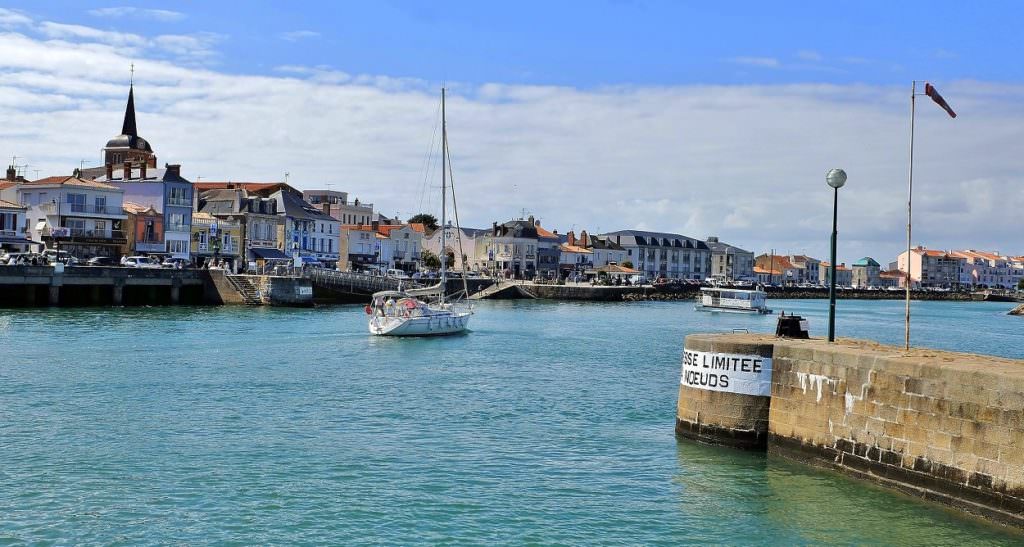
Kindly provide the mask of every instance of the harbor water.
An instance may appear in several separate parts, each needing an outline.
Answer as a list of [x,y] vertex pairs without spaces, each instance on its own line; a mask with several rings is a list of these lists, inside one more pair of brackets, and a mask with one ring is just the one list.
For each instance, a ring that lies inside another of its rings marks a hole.
[[[692,332],[774,331],[774,317],[695,312],[690,301],[603,304],[509,301],[479,303],[468,335],[437,339],[392,339],[369,336],[361,306],[296,309],[225,307],[193,308],[0,310],[0,544],[28,542],[68,544],[307,544],[528,543],[549,544],[1020,544],[1024,536],[887,490],[774,458],[676,440],[673,430],[683,337]],[[915,345],[1024,358],[1024,319],[1006,316],[1011,304],[915,302],[912,334]],[[838,335],[898,344],[903,340],[903,303],[896,301],[839,301]],[[772,308],[809,317],[813,335],[824,335],[826,300],[768,301]]]

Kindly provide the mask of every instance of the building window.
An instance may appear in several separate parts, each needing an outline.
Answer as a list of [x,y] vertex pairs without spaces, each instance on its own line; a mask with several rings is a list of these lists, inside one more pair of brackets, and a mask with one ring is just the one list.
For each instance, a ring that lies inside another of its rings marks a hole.
[[67,196],[67,201],[70,207],[70,212],[84,212],[85,210],[86,194],[76,194],[68,193]]
[[106,214],[106,196],[96,196],[94,199],[95,208],[95,212],[99,214]]

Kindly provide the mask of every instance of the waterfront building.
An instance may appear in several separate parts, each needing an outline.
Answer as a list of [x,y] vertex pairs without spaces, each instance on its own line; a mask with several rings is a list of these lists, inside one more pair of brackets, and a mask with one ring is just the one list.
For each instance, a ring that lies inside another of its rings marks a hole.
[[782,285],[784,277],[782,270],[762,268],[762,267],[755,265],[753,269],[756,280],[757,283],[763,285]]
[[[464,227],[457,229],[450,221],[445,231],[446,247],[454,259],[450,266],[453,270],[460,270],[465,269],[473,271],[479,271],[487,266],[487,252],[490,230]],[[422,239],[422,249],[427,250],[440,258],[441,252],[441,230],[437,229],[425,234]],[[462,252],[459,253],[459,241],[461,237]]]
[[362,202],[357,198],[353,201],[349,201],[347,192],[328,190],[307,190],[302,193],[305,201],[319,208],[325,213],[337,220],[344,225],[370,224],[374,219],[373,204]]
[[373,267],[377,267],[380,261],[379,255],[381,246],[377,238],[378,234],[375,226],[363,224],[355,225],[342,225],[339,230],[339,257],[337,269],[343,271],[357,271]]
[[536,276],[537,268],[537,256],[538,234],[534,218],[532,216],[527,219],[517,219],[500,224],[494,222],[488,238],[486,268],[491,274],[518,279],[531,279]]
[[566,236],[566,242],[560,244],[560,253],[559,266],[560,274],[563,278],[570,277],[580,278],[587,270],[594,269],[593,250],[586,246],[587,235],[585,231],[581,233],[581,238],[577,239],[573,231],[569,231]]
[[777,274],[773,273],[772,276],[778,275],[778,281],[771,282],[771,284],[786,285],[790,285],[799,283],[799,278],[800,269],[790,261],[789,257],[783,255],[763,254],[755,257],[755,267],[760,269],[762,272],[777,272]]
[[224,220],[241,223],[241,238],[244,248],[244,258],[248,270],[262,270],[268,261],[283,261],[292,259],[283,252],[284,244],[284,217],[278,214],[276,200],[256,194],[244,188],[211,188],[201,192],[198,199],[198,210]]
[[[816,284],[820,283],[820,267],[821,261],[805,255],[790,255],[786,258],[796,267],[796,277],[795,282],[801,284],[805,283]],[[837,275],[837,281],[839,276]]]
[[910,250],[909,257],[906,251],[899,254],[897,260],[898,269],[903,272],[910,272],[911,288],[954,288],[959,286],[961,282],[961,276],[966,260],[962,257],[953,255],[945,251],[928,249],[920,245]]
[[[377,240],[380,247],[378,264],[382,267],[389,269],[397,269],[413,273],[419,269],[425,229],[423,223],[410,223],[399,225],[377,225]],[[449,247],[457,257],[457,244]]]
[[1011,257],[1001,255],[997,252],[990,252],[968,249],[966,250],[951,251],[951,255],[962,258],[964,262],[960,277],[960,283],[967,286],[983,286],[989,288],[1015,288],[1022,276],[1015,268]]
[[122,206],[126,216],[124,227],[126,242],[120,254],[128,256],[147,255],[151,253],[164,253],[166,248],[164,237],[164,217],[152,204],[145,206],[129,201],[125,201]]
[[216,217],[209,213],[198,212],[193,214],[192,221],[191,253],[197,266],[202,266],[207,263],[225,262],[227,270],[236,271],[241,265],[242,259],[241,255],[243,238],[242,233],[242,223],[234,219],[229,220]]
[[335,268],[339,259],[340,222],[320,209],[302,199],[302,194],[289,186],[285,185],[268,196],[277,202],[277,212],[285,217],[285,235],[286,248],[282,249],[288,255],[314,258],[329,268]]
[[660,277],[676,279],[687,279],[702,280],[711,273],[711,250],[705,242],[678,234],[632,230],[622,230],[598,235],[599,237],[615,243],[626,251],[625,260],[633,263],[635,269],[652,279]]
[[537,219],[533,221],[537,232],[537,275],[543,279],[554,279],[558,277],[561,252],[560,246],[562,242],[561,238],[556,231],[550,231],[542,227],[540,220]]
[[7,251],[24,252],[30,250],[33,245],[38,244],[30,240],[28,236],[27,207],[19,205],[14,202],[0,199],[0,250]]
[[855,288],[877,287],[880,283],[881,265],[871,257],[864,257],[852,264],[852,281],[851,285]]
[[[852,286],[853,282],[854,273],[852,269],[847,267],[844,263],[840,263],[836,268],[836,285],[840,287],[848,287]],[[819,262],[819,278],[814,284],[827,286],[830,285],[831,270],[829,262]]]
[[717,236],[707,237],[706,243],[710,250],[711,264],[710,277],[719,281],[751,281],[755,280],[754,271],[754,253],[738,247],[721,242]]
[[124,190],[112,185],[71,176],[55,176],[18,184],[17,191],[19,205],[26,207],[27,232],[31,240],[44,242],[48,247],[67,251],[80,260],[96,256],[119,257],[126,240],[123,229],[123,222],[128,218],[122,208]]
[[905,274],[897,269],[895,269],[881,271],[876,286],[880,288],[897,288],[902,286],[905,278]]
[[163,216],[164,248],[152,253],[165,253],[175,258],[189,259],[191,230],[190,226],[193,209],[193,190],[191,182],[181,177],[181,164],[165,164],[164,168],[157,168],[157,158],[150,142],[138,134],[134,101],[133,84],[129,91],[121,133],[109,140],[103,148],[105,166],[83,169],[80,173],[81,177],[112,185],[122,189],[125,201],[150,206]]

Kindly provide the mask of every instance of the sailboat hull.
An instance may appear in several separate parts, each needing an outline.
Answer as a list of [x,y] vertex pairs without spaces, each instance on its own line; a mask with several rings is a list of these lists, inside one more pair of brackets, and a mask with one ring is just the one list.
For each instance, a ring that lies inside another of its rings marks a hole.
[[371,318],[368,326],[371,334],[383,336],[404,336],[408,337],[421,336],[441,336],[459,334],[466,331],[471,313],[444,313],[418,317],[393,317],[379,316]]

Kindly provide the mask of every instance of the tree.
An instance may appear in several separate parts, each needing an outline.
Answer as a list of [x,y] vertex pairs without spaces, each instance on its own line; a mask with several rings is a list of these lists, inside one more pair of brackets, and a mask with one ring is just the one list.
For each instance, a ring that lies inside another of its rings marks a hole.
[[429,250],[424,249],[421,253],[421,261],[423,266],[430,269],[436,269],[440,268],[440,259],[434,253]]
[[628,260],[626,260],[622,262],[622,266],[630,269],[634,268],[634,266],[632,262]]
[[1023,278],[1021,279],[1020,279],[1017,285],[1017,288],[1020,290],[1024,290],[1024,278]]
[[420,213],[408,219],[408,223],[422,223],[428,230],[432,231],[438,229],[438,222],[436,217],[430,214],[424,213]]

